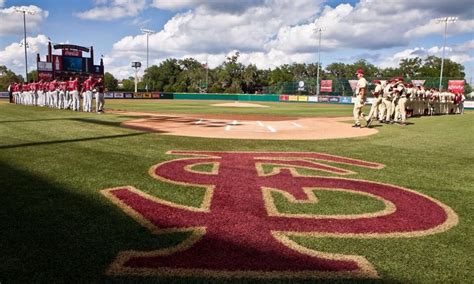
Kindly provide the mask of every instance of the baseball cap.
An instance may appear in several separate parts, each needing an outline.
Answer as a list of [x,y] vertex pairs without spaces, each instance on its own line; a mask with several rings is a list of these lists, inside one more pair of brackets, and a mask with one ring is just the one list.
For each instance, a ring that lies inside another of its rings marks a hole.
[[364,73],[363,69],[359,68],[359,70],[358,68],[355,74],[364,74]]

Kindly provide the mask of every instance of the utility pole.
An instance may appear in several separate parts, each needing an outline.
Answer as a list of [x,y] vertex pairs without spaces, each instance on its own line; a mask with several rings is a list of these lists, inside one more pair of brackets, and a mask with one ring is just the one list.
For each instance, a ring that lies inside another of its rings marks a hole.
[[319,32],[319,36],[318,53],[318,57],[317,74],[317,86],[316,95],[319,96],[320,92],[319,74],[320,66],[321,58],[320,60],[321,48],[321,35],[324,30],[325,29],[320,27],[315,29],[316,32]]
[[443,23],[445,24],[444,35],[444,40],[442,57],[440,74],[439,89],[440,93],[442,90],[442,81],[444,64],[445,52],[446,40],[447,32],[447,28],[448,22],[449,22],[453,23],[457,21],[458,18],[456,17],[442,17],[444,18],[440,18],[436,19],[437,23]]
[[[155,31],[148,29],[142,28],[140,29],[142,33],[146,34],[146,70],[148,69],[149,65],[149,35],[154,34],[155,32]],[[145,81],[146,92],[148,92],[148,79],[146,83]]]
[[24,44],[25,63],[25,82],[28,82],[28,67],[27,54],[27,50],[28,44],[26,38],[26,13],[28,13],[30,15],[34,15],[35,13],[35,11],[29,9],[24,7],[16,7],[15,10],[15,12],[24,14],[23,15],[24,29],[24,39],[23,46]]

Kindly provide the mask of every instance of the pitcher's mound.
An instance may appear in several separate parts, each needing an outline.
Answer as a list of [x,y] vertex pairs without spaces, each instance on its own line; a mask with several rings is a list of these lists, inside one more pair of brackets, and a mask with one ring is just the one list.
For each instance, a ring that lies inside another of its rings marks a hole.
[[270,107],[268,106],[251,103],[234,102],[232,103],[226,103],[214,104],[211,106],[224,107],[252,107],[259,108]]

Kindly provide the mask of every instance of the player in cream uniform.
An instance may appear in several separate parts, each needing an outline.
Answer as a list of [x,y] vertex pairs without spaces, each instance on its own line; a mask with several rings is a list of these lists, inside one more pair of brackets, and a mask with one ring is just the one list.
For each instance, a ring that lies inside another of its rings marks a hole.
[[394,84],[393,80],[390,80],[383,90],[383,97],[382,102],[385,106],[385,119],[382,118],[384,123],[389,123],[391,120],[392,115],[393,111],[392,101],[393,97],[393,92]]
[[374,97],[370,112],[367,118],[367,127],[370,127],[371,123],[372,123],[373,119],[377,119],[378,115],[379,106],[382,104],[382,96],[383,88],[380,81],[376,79],[375,84],[375,89],[372,93]]
[[364,79],[364,74],[362,69],[358,69],[356,73],[358,80],[355,92],[356,97],[354,102],[354,106],[353,113],[355,123],[353,127],[359,128],[361,127],[360,120],[364,118],[364,113],[363,115],[362,109],[365,103],[365,95],[367,87],[367,82],[365,78]]
[[[400,125],[405,127],[406,123],[406,118],[407,114],[406,112],[407,98],[409,95],[408,90],[408,88],[407,90],[401,82],[397,87],[397,92],[399,97],[397,105],[398,107],[398,114],[400,115],[396,115],[397,121],[400,117]],[[412,91],[410,90],[409,90],[410,93]]]

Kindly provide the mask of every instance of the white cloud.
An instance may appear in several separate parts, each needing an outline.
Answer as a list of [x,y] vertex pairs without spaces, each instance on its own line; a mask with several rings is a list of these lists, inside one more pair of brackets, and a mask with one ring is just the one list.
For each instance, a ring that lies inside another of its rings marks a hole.
[[[0,50],[0,62],[16,73],[19,74],[25,75],[24,47],[21,42],[15,42],[7,46],[2,50]],[[46,35],[41,34],[34,37],[27,37],[28,49],[27,47],[28,65],[28,71],[36,70],[36,57],[37,53],[43,54],[47,54],[47,45],[49,41]]]
[[30,32],[34,31],[38,31],[42,23],[48,16],[49,12],[41,9],[42,8],[32,5],[28,6],[14,6],[6,8],[0,9],[0,16],[1,20],[0,31],[0,36],[4,35],[19,34],[23,34],[23,14],[15,12],[15,8],[24,8],[34,12],[34,15],[26,14],[27,31]]
[[[376,64],[379,66],[384,68],[389,67],[398,67],[399,63],[402,59],[409,58],[413,58],[418,57],[423,59],[429,56],[433,55],[438,57],[442,57],[443,53],[443,48],[438,46],[433,46],[429,48],[417,47],[403,50],[392,55],[387,56],[383,56]],[[445,58],[447,58],[458,63],[465,64],[470,62],[474,62],[474,55],[466,53],[466,49],[467,50],[474,47],[474,40],[470,40],[461,44],[452,46],[446,46],[445,51]]]
[[[354,5],[348,4],[340,4],[334,7],[323,6],[323,0],[286,0],[230,1],[180,0],[174,1],[154,0],[152,6],[161,9],[179,11],[155,34],[149,36],[150,64],[156,64],[169,57],[180,58],[193,57],[203,62],[208,61],[211,67],[219,65],[228,53],[238,49],[240,53],[240,62],[247,64],[255,64],[260,68],[272,68],[286,63],[299,62],[315,62],[318,48],[318,35],[314,31],[315,27],[323,27],[321,46],[323,52],[332,53],[339,51],[351,55],[360,50],[369,50],[372,58],[377,58],[373,51],[397,47],[408,47],[412,39],[438,32],[442,25],[432,25],[432,19],[444,15],[460,17],[455,27],[449,27],[450,34],[474,32],[473,20],[465,10],[472,10],[468,4],[471,0],[456,0],[466,4],[465,9],[441,0],[421,0],[414,2],[410,0],[362,0]],[[132,70],[128,66],[132,60],[146,61],[146,36],[142,34],[126,36],[115,43],[109,56],[115,59],[111,64],[111,68],[119,68],[124,74],[127,69],[132,75]],[[396,58],[379,62],[387,66],[397,65],[400,58],[406,55],[413,56],[418,53],[425,55],[430,52],[421,48],[412,48],[396,54]],[[469,60],[469,56],[463,56],[453,48],[452,58],[460,60]]]
[[5,2],[5,0],[0,0],[0,7],[3,7]]
[[113,0],[109,1],[105,0],[95,0],[94,3],[99,6],[93,8],[89,10],[82,12],[76,13],[76,16],[82,19],[104,21],[109,21],[119,19],[125,17],[137,16],[146,6],[146,0]]

